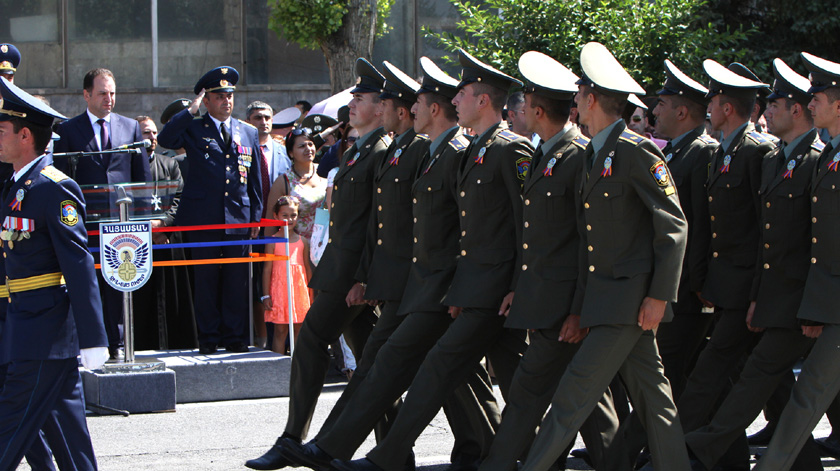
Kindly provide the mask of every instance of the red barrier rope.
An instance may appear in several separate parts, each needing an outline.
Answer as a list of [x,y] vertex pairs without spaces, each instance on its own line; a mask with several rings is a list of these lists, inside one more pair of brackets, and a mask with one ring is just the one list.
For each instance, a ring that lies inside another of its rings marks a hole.
[[[215,224],[211,225],[179,226],[168,226],[152,228],[152,233],[165,232],[180,232],[206,230],[217,230],[262,227],[274,227],[287,225],[287,221],[282,221],[270,219],[263,219],[258,223]],[[100,235],[98,230],[87,231],[89,236],[96,235]],[[137,221],[128,221],[124,224],[129,224],[139,222]]]

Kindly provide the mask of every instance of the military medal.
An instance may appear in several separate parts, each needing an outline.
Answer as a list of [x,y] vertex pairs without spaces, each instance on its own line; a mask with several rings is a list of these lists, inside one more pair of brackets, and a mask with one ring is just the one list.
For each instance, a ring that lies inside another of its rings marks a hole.
[[721,168],[720,169],[720,173],[728,173],[730,168],[731,158],[731,156],[727,155],[726,155],[723,160],[723,164]]
[[665,156],[665,162],[668,163],[672,160],[673,156],[673,153],[670,153]]
[[840,154],[836,155],[835,155],[831,162],[828,165],[828,169],[836,172],[838,169],[838,162],[840,162]]
[[546,167],[543,172],[543,175],[547,177],[552,175],[553,169],[557,161],[556,157],[552,157],[548,162]]
[[355,164],[357,160],[360,156],[360,152],[358,152],[347,162],[347,166],[351,166]]
[[25,193],[24,189],[21,188],[17,190],[15,196],[15,200],[9,205],[13,211],[20,211],[23,199],[24,199]]
[[788,179],[792,177],[792,174],[794,169],[796,165],[796,161],[794,160],[790,160],[787,165],[787,170],[783,176],[783,178]]
[[479,151],[477,157],[474,159],[475,163],[479,164],[483,164],[484,155],[485,155],[487,149],[486,147],[482,147]]
[[399,161],[399,159],[402,153],[402,149],[400,148],[401,149],[397,149],[394,155],[390,161],[389,163],[391,166],[398,165]]
[[603,177],[610,176],[612,175],[612,160],[611,156],[615,154],[612,151],[609,156],[605,159],[604,163],[604,167],[601,173],[602,178]]

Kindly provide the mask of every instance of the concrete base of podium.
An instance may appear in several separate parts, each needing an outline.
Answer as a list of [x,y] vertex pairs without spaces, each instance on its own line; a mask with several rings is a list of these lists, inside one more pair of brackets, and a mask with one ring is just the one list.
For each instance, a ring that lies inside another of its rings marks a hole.
[[89,409],[101,414],[119,414],[170,411],[174,411],[176,404],[176,376],[174,371],[165,368],[159,363],[149,368],[142,367],[113,369],[108,365],[103,369],[94,371],[82,370],[82,378],[86,404]]
[[239,353],[228,353],[223,350],[211,355],[203,355],[194,350],[146,351],[135,352],[137,362],[162,361],[167,369],[174,372],[176,380],[176,403],[186,403],[288,396],[291,361],[290,357],[250,346],[249,352]]

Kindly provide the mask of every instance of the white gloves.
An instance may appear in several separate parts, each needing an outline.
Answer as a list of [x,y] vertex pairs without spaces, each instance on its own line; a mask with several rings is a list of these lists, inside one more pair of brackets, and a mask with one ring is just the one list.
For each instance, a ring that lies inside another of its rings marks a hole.
[[109,358],[109,351],[107,347],[93,347],[93,348],[80,349],[81,361],[83,367],[89,370],[100,369]]

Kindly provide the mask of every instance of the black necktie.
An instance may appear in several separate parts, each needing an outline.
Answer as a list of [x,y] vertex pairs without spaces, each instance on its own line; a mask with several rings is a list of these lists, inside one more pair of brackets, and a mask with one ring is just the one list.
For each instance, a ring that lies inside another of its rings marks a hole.
[[12,176],[9,179],[5,181],[3,186],[2,193],[2,201],[6,200],[11,189],[15,182],[15,181]]
[[669,141],[664,147],[662,150],[663,155],[667,156],[670,152],[671,153],[673,147],[671,141]]
[[226,147],[230,147],[230,140],[231,140],[229,132],[225,123],[221,123],[220,126],[220,133],[223,141]]
[[588,144],[584,155],[587,167],[587,173],[591,170],[594,164],[594,156],[595,158],[594,148],[591,143]]
[[107,150],[111,148],[111,146],[107,124],[107,122],[101,118],[96,121],[100,126],[100,150]]

